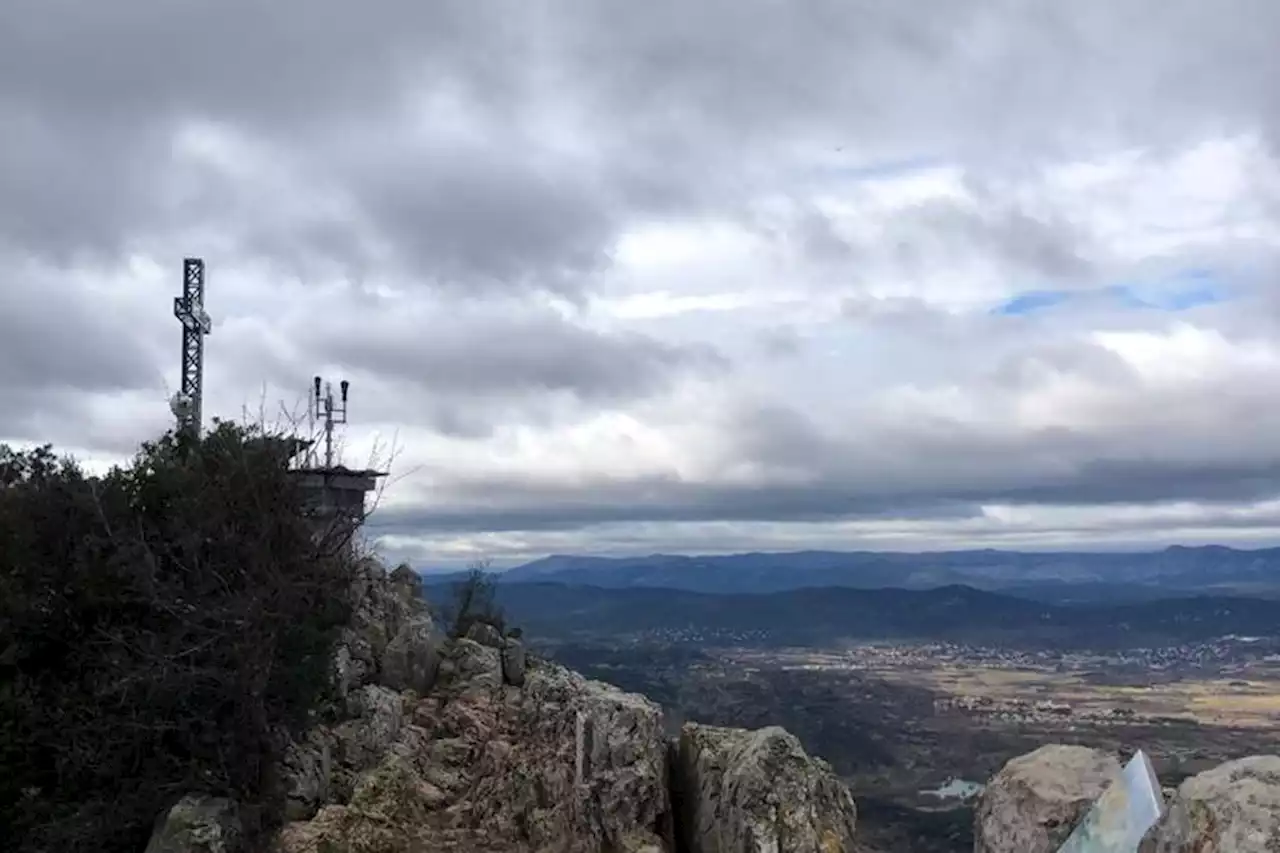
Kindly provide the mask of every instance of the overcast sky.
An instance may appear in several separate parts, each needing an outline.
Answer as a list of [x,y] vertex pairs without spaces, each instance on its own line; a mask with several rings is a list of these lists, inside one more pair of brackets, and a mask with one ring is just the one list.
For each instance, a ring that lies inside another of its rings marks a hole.
[[370,526],[388,555],[431,568],[488,556],[500,566],[556,552],[616,554],[825,548],[1132,547],[1213,541],[1247,546],[1280,542],[1280,97],[1280,4],[1270,0],[912,0],[593,0],[185,0],[3,0],[0,20],[0,442],[50,442],[96,465],[120,459],[169,425],[168,397],[179,381],[180,323],[171,315],[185,254],[208,262],[206,416],[303,412],[312,375],[352,381],[346,462],[392,455],[393,479]]

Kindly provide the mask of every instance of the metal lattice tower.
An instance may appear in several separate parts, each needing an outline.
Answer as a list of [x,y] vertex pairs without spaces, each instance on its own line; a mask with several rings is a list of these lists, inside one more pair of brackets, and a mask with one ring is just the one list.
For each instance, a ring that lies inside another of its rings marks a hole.
[[171,407],[178,423],[178,429],[198,436],[201,430],[202,418],[203,338],[211,332],[211,322],[204,309],[205,267],[203,259],[185,258],[183,273],[183,295],[174,299],[174,314],[183,324],[181,372],[181,387],[171,400]]

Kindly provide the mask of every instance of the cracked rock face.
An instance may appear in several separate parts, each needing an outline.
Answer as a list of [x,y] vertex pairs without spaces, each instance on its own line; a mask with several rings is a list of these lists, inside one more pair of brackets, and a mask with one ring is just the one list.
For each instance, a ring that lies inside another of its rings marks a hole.
[[1144,839],[1139,849],[1140,853],[1275,853],[1280,850],[1280,756],[1255,756],[1226,763],[1185,780],[1178,789],[1166,813]]
[[[353,590],[354,614],[335,653],[334,676],[339,698],[324,720],[293,741],[282,731],[284,757],[280,775],[287,797],[286,823],[273,840],[274,853],[675,853],[677,827],[684,827],[688,853],[852,853],[856,810],[849,792],[823,761],[806,756],[795,737],[776,727],[755,732],[687,725],[677,748],[667,739],[662,710],[653,702],[528,655],[519,639],[476,628],[470,637],[446,641],[434,626],[411,571],[384,572],[373,565]],[[235,803],[196,799],[179,803],[158,830],[148,853],[236,853]],[[681,780],[680,803],[672,803],[672,779]]]
[[439,850],[498,851],[661,851],[670,849],[662,831],[669,824],[666,753],[660,709],[648,700],[584,678],[560,667],[544,665],[528,670],[523,689],[503,683],[498,651],[464,639],[448,644],[444,653],[454,674],[440,682],[430,696],[408,702],[408,713],[379,762],[357,777],[348,801],[324,806],[311,820],[290,823],[280,834],[275,848],[282,853]]
[[339,696],[344,697],[368,684],[379,684],[397,690],[410,689],[422,693],[431,688],[440,660],[440,650],[443,640],[421,595],[421,580],[410,570],[402,566],[389,574],[374,559],[361,562],[361,571],[351,588],[352,616],[350,624],[342,631],[333,663],[334,679]]
[[1055,853],[1096,799],[1121,772],[1120,762],[1110,753],[1078,746],[1049,745],[1009,761],[984,788],[975,816],[975,853]]
[[808,757],[795,737],[778,726],[752,731],[689,724],[683,727],[677,747],[676,795],[680,806],[680,822],[686,848],[694,853],[851,853],[854,849],[856,809],[850,792],[823,760]]

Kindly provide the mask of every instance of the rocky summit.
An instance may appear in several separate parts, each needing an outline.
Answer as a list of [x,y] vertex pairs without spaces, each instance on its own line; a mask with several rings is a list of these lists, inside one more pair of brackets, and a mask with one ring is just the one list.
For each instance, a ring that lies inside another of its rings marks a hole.
[[[371,562],[356,590],[356,613],[335,656],[333,678],[339,700],[332,714],[286,745],[281,773],[290,819],[272,839],[275,853],[420,853],[454,851],[477,853],[841,853],[854,850],[856,810],[850,793],[823,761],[807,756],[793,736],[778,728],[750,731],[686,725],[677,740],[666,736],[662,709],[652,702],[528,654],[520,640],[477,623],[462,638],[446,639],[432,620],[411,571],[386,572]],[[190,793],[160,818],[147,853],[237,853],[241,804]]]
[[[857,837],[857,809],[849,791],[824,760],[807,755],[797,738],[778,726],[751,731],[686,723],[677,738],[667,737],[662,709],[647,698],[595,681],[528,653],[520,639],[478,622],[460,638],[446,638],[428,613],[417,576],[405,569],[388,574],[371,561],[353,592],[357,606],[333,659],[334,707],[299,738],[283,742],[281,776],[289,820],[269,840],[276,853],[870,853]],[[1121,756],[1079,746],[1049,745],[1008,762],[986,786],[975,813],[975,853],[1055,853],[1083,815],[1121,772]],[[1258,756],[1234,761],[1185,780],[1168,798],[1167,808],[1143,840],[1137,853],[1273,853],[1280,848],[1280,757]],[[246,835],[240,822],[255,806],[190,792],[159,818],[146,853],[241,853]]]

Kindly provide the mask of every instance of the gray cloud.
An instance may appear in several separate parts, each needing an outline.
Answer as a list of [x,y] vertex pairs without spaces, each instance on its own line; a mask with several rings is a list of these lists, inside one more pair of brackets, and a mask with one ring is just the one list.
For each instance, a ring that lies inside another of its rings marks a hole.
[[[1100,505],[1189,501],[1211,504],[1256,501],[1280,496],[1280,457],[1269,437],[1280,427],[1280,417],[1260,393],[1236,392],[1217,397],[1218,416],[1208,422],[1195,411],[1205,403],[1201,396],[1155,398],[1134,394],[1127,427],[1118,423],[1103,433],[1052,427],[1021,432],[995,431],[944,419],[859,425],[854,429],[832,430],[801,412],[771,404],[747,407],[737,412],[728,430],[733,458],[792,473],[749,486],[686,482],[675,477],[607,478],[571,485],[514,475],[451,479],[446,471],[435,472],[453,499],[449,506],[383,511],[376,524],[384,530],[557,530],[621,522],[798,522],[897,519],[943,520],[977,516],[979,504]],[[1088,355],[1063,362],[1090,369]]]
[[[598,264],[623,214],[713,205],[726,211],[792,139],[855,145],[874,156],[918,149],[966,155],[988,168],[1014,169],[1008,146],[1048,145],[1048,133],[1073,144],[1123,129],[1158,140],[1201,130],[1208,105],[1248,119],[1260,67],[1247,62],[1263,46],[1252,37],[1277,15],[1267,3],[1231,2],[1207,14],[1199,4],[1139,4],[1129,18],[1087,3],[1067,13],[1004,3],[897,7],[823,0],[800,13],[768,3],[647,4],[641,11],[613,1],[584,10],[548,1],[504,9],[460,2],[417,4],[387,0],[361,5],[198,3],[156,9],[132,2],[114,4],[109,12],[19,0],[0,11],[0,105],[11,132],[0,171],[10,198],[35,215],[5,220],[7,233],[56,253],[58,242],[116,248],[142,237],[139,227],[171,228],[173,215],[200,216],[162,188],[188,169],[163,147],[183,121],[204,120],[248,133],[273,150],[305,162],[310,180],[334,182],[411,270],[426,280],[527,278],[546,264],[549,279]],[[1062,260],[1047,236],[1025,221],[1008,235],[1038,262]],[[547,120],[579,139],[554,143],[539,133]],[[339,239],[314,241],[322,252],[351,252]],[[457,147],[471,125],[481,128],[483,143]],[[67,189],[41,196],[35,189],[48,177]],[[236,229],[217,209],[202,211],[218,227]],[[266,249],[245,229],[243,247]],[[1228,23],[1233,20],[1259,21],[1252,29]]]
[[473,328],[423,326],[413,338],[389,339],[382,335],[362,341],[340,341],[332,353],[342,361],[380,375],[394,375],[433,392],[483,395],[567,391],[586,401],[605,402],[657,391],[673,372],[685,368],[726,368],[723,358],[711,348],[673,345],[636,333],[609,334],[588,330],[551,317],[513,318]]
[[58,281],[56,277],[36,268],[0,261],[0,394],[35,391],[39,389],[85,393],[109,392],[160,387],[160,374],[152,360],[150,351],[122,324]]
[[[589,328],[551,311],[518,301],[453,302],[417,307],[375,298],[361,309],[303,319],[303,325],[277,324],[273,329],[250,319],[233,323],[216,343],[229,355],[226,378],[254,370],[277,388],[294,389],[304,395],[314,373],[339,372],[358,386],[362,419],[388,423],[406,419],[455,437],[478,438],[489,435],[496,425],[523,423],[548,426],[564,415],[566,402],[573,408],[614,405],[658,394],[685,375],[716,375],[733,370],[730,360],[710,345],[674,343],[633,331],[608,332]],[[284,347],[275,333],[284,330],[292,344]]]
[[359,187],[362,210],[377,226],[381,236],[404,248],[402,260],[407,270],[421,270],[425,280],[442,287],[545,287],[558,291],[578,291],[583,277],[606,264],[606,248],[619,227],[618,212],[590,174],[568,162],[545,167],[520,159],[521,139],[507,140],[489,151],[462,149],[425,155],[407,154],[404,158],[369,166],[369,170],[352,176],[351,183]]
[[[780,482],[751,487],[716,486],[656,477],[570,486],[525,481],[517,477],[493,477],[445,485],[453,499],[448,506],[381,509],[370,528],[380,533],[414,534],[456,530],[468,531],[577,530],[613,523],[817,522],[887,520],[943,520],[978,517],[980,504],[1097,505],[1191,501],[1212,504],[1270,499],[1280,493],[1280,459],[1226,461],[1156,460],[1134,457],[1115,459],[1079,458],[1068,470],[1046,458],[1055,451],[1054,437],[1042,437],[1035,447],[1013,454],[1008,447],[950,442],[948,453],[969,453],[968,465],[956,465],[954,457],[937,452],[917,459],[914,467],[865,464],[826,472],[799,486]],[[1060,436],[1065,450],[1075,444],[1070,436]],[[1018,462],[1027,462],[1029,470],[1015,471]],[[892,482],[886,474],[900,474],[904,479]],[[885,448],[887,454],[901,449]]]
[[[162,4],[12,0],[0,7],[0,388],[11,400],[0,433],[117,451],[165,418],[161,376],[173,376],[178,334],[164,304],[145,318],[78,283],[125,280],[139,258],[167,265],[192,252],[245,281],[210,296],[226,319],[210,342],[210,410],[263,382],[302,393],[316,371],[358,380],[361,417],[483,444],[502,425],[552,430],[592,413],[658,399],[687,381],[707,383],[652,419],[716,428],[720,456],[769,471],[750,487],[646,474],[578,483],[514,468],[498,477],[441,466],[429,473],[448,506],[402,509],[383,520],[397,531],[563,530],[679,521],[759,523],[857,518],[965,520],[983,503],[1245,502],[1279,493],[1268,366],[1235,366],[1230,387],[1149,383],[1119,356],[1087,341],[1093,330],[1168,328],[1167,314],[1130,315],[1088,299],[1028,318],[942,312],[936,291],[911,286],[979,266],[1018,289],[1099,285],[1133,270],[1108,253],[1095,225],[1016,192],[1046,165],[1140,149],[1150,162],[1213,134],[1260,133],[1280,141],[1280,106],[1271,90],[1280,7],[1266,0],[1045,4],[816,0],[800,9],[766,0],[580,4],[542,0],[499,7],[465,0]],[[719,217],[794,250],[783,269],[745,268],[743,290],[775,286],[842,303],[840,322],[724,312],[636,327],[585,308],[622,291],[703,286],[681,267],[657,284],[618,275],[618,237],[641,224],[687,222]],[[1234,270],[1242,290],[1234,302],[1196,310],[1196,322],[1238,339],[1275,333],[1275,246],[1251,236],[1195,239],[1147,262]],[[916,157],[957,166],[972,203],[930,200],[882,215],[875,239],[848,238],[807,194],[844,192],[855,208],[869,197],[848,185]],[[1107,393],[1093,421],[1070,428],[1017,427],[1017,402],[1061,378]],[[888,389],[962,397],[970,419],[909,406],[878,410]],[[135,421],[103,419],[94,394],[140,407]],[[548,292],[576,306],[569,316],[546,308]],[[870,298],[879,287],[906,294],[892,301]]]
[[914,207],[904,215],[896,233],[898,259],[906,269],[918,269],[924,254],[1004,259],[1013,274],[1029,274],[1060,280],[1078,278],[1090,272],[1091,266],[1086,258],[1085,238],[1071,223],[1037,217],[1019,209],[992,200],[977,210],[966,210],[951,202],[932,202]]

